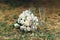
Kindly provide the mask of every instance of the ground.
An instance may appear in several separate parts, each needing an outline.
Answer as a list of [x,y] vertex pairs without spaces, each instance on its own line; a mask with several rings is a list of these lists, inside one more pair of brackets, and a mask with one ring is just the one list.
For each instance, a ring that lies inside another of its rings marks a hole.
[[[43,27],[39,25],[39,30],[35,32],[34,32],[34,34],[32,34],[32,37],[30,33],[24,33],[24,34],[21,34],[13,27],[13,25],[16,21],[19,15],[24,10],[28,8],[25,8],[23,6],[22,7],[12,8],[12,7],[9,7],[9,5],[4,5],[4,4],[2,5],[2,4],[0,4],[0,40],[60,40],[60,11],[59,11],[60,9],[59,8],[56,8],[53,10],[53,12],[52,11],[50,12],[50,10],[47,8],[48,10],[46,11],[44,19],[45,18],[46,26]],[[39,16],[38,10],[35,10],[35,14],[34,15],[36,15],[38,18],[40,22],[40,16]],[[31,7],[31,9],[34,7]],[[44,16],[43,14],[42,16]],[[52,8],[51,8],[52,9]],[[44,11],[45,12],[45,11]],[[52,12],[52,13],[51,12]]]

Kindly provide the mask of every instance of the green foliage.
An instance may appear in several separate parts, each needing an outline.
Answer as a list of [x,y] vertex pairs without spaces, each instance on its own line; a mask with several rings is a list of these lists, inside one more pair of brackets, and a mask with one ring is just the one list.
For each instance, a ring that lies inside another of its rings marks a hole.
[[10,39],[13,40],[18,40],[16,38],[12,38],[14,39]]
[[12,30],[14,28],[14,24],[13,23],[9,26]]
[[48,34],[46,34],[47,39],[50,40],[55,40],[55,35],[50,33]]
[[13,19],[17,19],[19,17],[16,15],[17,14],[13,15]]
[[7,32],[13,31],[14,25],[12,24],[8,26],[6,26],[4,30]]
[[5,27],[7,24],[7,22],[0,22],[0,27]]

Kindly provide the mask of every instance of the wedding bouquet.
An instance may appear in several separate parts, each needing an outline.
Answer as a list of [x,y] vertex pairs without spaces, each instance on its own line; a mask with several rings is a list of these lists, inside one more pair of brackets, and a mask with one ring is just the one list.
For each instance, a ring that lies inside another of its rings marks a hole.
[[24,11],[20,14],[18,19],[16,23],[14,24],[15,28],[18,28],[19,26],[20,30],[28,31],[37,30],[37,26],[39,23],[38,22],[38,18],[35,16],[34,15],[30,10],[26,10]]

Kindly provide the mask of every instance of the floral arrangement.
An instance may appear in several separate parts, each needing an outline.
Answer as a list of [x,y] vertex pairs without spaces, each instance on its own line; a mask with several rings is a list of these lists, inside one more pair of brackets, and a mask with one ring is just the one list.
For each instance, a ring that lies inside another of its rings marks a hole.
[[18,19],[16,23],[14,24],[15,28],[18,28],[19,26],[20,30],[28,31],[37,30],[37,26],[39,23],[38,22],[38,18],[35,16],[34,15],[30,10],[26,10],[24,11],[20,14]]

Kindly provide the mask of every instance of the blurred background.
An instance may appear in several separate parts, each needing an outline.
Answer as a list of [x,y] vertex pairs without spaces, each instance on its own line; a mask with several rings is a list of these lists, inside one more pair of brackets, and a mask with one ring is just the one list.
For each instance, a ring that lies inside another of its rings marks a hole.
[[[0,40],[60,40],[60,0],[0,0]],[[17,20],[20,13],[24,10],[28,9],[31,9],[29,10],[33,11],[34,15],[38,17],[40,24],[42,19],[44,22],[43,21],[42,25],[37,26],[39,27],[39,31],[37,31],[35,32],[35,36],[30,36],[29,34],[25,33],[23,34],[25,35],[22,35],[18,32],[17,31],[13,26],[13,25],[16,21]],[[36,37],[36,35],[37,35],[37,36]],[[23,37],[22,38],[22,36],[23,36]]]

